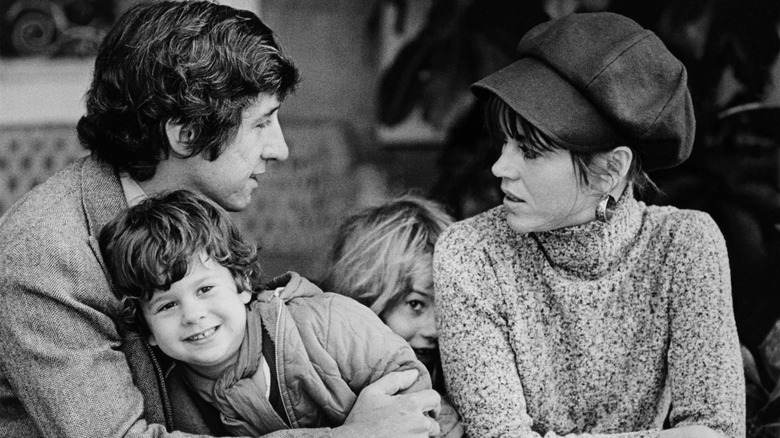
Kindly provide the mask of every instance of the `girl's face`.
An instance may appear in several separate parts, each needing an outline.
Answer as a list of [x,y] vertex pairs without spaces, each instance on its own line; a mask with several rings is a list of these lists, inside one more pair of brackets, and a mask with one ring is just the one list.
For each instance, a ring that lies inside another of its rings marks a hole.
[[600,197],[594,190],[581,186],[569,151],[561,149],[538,152],[528,147],[525,134],[520,129],[517,139],[506,137],[499,160],[492,166],[492,173],[501,179],[501,189],[504,194],[503,204],[506,210],[508,222],[511,228],[520,233],[546,231],[581,224],[595,219],[595,209]]
[[405,296],[403,300],[383,313],[384,322],[397,334],[406,340],[414,350],[418,359],[426,365],[438,358],[438,338],[436,330],[434,311],[434,298],[432,285],[417,284],[415,282],[410,292]]

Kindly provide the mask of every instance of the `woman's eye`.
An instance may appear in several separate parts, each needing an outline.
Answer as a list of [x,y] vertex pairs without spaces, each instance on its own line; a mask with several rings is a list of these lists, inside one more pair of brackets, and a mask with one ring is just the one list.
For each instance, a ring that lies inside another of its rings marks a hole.
[[541,155],[539,152],[528,146],[527,142],[524,140],[518,140],[517,145],[518,149],[522,152],[525,159],[533,159],[537,158]]
[[256,126],[261,129],[268,127],[271,123],[271,120],[267,120],[267,121],[262,122],[257,125]]
[[535,151],[526,148],[522,148],[523,154],[525,159],[534,159],[538,158],[541,154]]
[[522,152],[524,158],[532,160],[540,157],[541,153],[531,148],[527,144],[527,139],[523,138],[513,139],[515,138],[504,138],[503,148],[510,147],[515,148],[517,151]]

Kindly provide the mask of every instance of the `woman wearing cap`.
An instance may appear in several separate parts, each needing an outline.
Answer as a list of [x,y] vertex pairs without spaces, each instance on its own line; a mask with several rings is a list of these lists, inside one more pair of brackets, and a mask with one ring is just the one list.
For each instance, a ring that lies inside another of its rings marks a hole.
[[744,436],[744,383],[732,307],[727,253],[721,233],[706,213],[646,205],[634,196],[655,187],[644,171],[677,166],[690,155],[695,126],[685,69],[656,36],[625,17],[609,13],[572,15],[536,26],[518,43],[519,60],[473,85],[476,94],[487,101],[488,122],[503,139],[502,154],[491,170],[502,180],[503,205],[450,227],[437,242],[434,266],[440,346],[448,390],[470,437],[602,436],[651,437]]

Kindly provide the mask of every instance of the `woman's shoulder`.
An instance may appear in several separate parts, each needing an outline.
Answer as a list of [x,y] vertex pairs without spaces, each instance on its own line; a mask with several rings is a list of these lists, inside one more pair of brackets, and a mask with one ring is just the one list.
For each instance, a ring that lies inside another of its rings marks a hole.
[[439,238],[435,246],[444,248],[459,249],[463,251],[472,251],[481,247],[494,245],[503,243],[521,237],[508,226],[503,206],[498,206],[475,216],[453,223]]
[[698,210],[682,209],[672,206],[646,206],[644,214],[644,225],[652,230],[654,234],[667,237],[675,240],[698,241],[715,239],[719,240],[723,239],[720,229],[709,214]]

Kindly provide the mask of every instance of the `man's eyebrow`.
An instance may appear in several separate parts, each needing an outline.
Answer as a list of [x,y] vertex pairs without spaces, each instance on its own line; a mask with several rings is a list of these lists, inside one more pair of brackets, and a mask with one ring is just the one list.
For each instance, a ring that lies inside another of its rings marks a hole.
[[271,108],[268,112],[263,115],[265,117],[272,115],[275,112],[279,110],[282,104],[280,103],[278,103],[278,104]]
[[249,116],[244,118],[244,123],[255,124],[259,122],[269,118],[276,112],[278,111],[281,106],[281,104],[270,109],[266,113],[255,116]]
[[280,109],[281,105],[281,102],[268,110],[267,112],[256,117],[255,119],[260,119],[264,118],[269,117],[274,113]]

